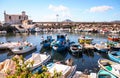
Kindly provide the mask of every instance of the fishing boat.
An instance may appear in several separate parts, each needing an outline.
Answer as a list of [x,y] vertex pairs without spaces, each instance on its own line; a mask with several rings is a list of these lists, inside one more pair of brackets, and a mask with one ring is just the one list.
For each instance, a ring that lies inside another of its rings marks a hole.
[[109,52],[107,51],[111,48],[105,43],[101,42],[100,44],[95,44],[94,47],[98,52],[104,53]]
[[1,42],[0,45],[0,50],[8,49],[15,48],[13,47],[19,46],[19,42]]
[[120,37],[117,35],[109,35],[108,38],[108,40],[117,42],[120,41]]
[[70,46],[70,52],[72,52],[72,54],[81,53],[82,53],[82,49],[83,49],[81,45],[76,43],[72,44]]
[[[31,57],[24,61],[26,62],[23,63],[27,64],[27,67],[30,68],[31,71],[40,66],[43,65],[51,59],[51,56],[50,55],[35,53],[33,53]],[[3,77],[7,78],[4,76],[6,76],[6,72],[9,70],[11,74],[14,74],[16,69],[16,63],[11,59],[7,59],[2,62],[0,62],[0,78],[5,78]],[[13,57],[19,58],[21,58],[17,55]],[[29,63],[27,62],[33,62],[33,65],[32,65]],[[22,63],[21,62],[21,64],[22,64]],[[29,64],[30,64],[30,65],[29,66]]]
[[120,63],[120,51],[111,51],[113,52],[108,52],[108,55],[109,59],[110,59],[115,62]]
[[[46,54],[33,53],[32,52],[32,56],[24,62],[32,62],[33,60],[34,63],[32,67],[30,65],[31,70],[33,70],[38,67],[45,64],[47,62],[51,59],[51,56]],[[29,66],[28,65],[28,67],[29,67]]]
[[80,36],[78,40],[79,43],[81,44],[86,43],[88,44],[92,43],[93,39],[86,36]]
[[70,66],[64,64],[58,63],[51,63],[47,64],[48,71],[53,75],[54,73],[54,71],[59,72],[63,73],[62,74],[62,77],[60,78],[71,78],[74,74],[76,70],[76,65]]
[[47,39],[41,42],[43,48],[49,49],[51,46],[50,47],[52,40],[53,42],[52,36],[47,36]]
[[61,52],[66,51],[69,46],[69,39],[67,42],[66,37],[65,35],[57,35],[57,40],[53,40],[55,41],[51,42],[51,45],[52,49],[58,52]]
[[7,42],[1,42],[0,45],[0,50],[3,49],[3,50],[6,49],[12,49],[16,47],[24,46],[29,44],[29,42],[25,41],[21,41],[13,42],[9,41]]
[[22,46],[18,46],[16,47],[11,49],[12,52],[16,54],[20,54],[29,52],[35,49],[36,49],[36,45],[30,44]]
[[101,68],[114,75],[119,78],[120,76],[120,64],[114,62],[106,59],[100,59],[99,58],[98,63],[100,67]]
[[97,78],[118,78],[116,76],[105,70],[104,69],[100,69],[97,74]]
[[119,51],[120,49],[120,43],[114,43],[113,42],[114,46],[111,46],[111,49],[114,51]]

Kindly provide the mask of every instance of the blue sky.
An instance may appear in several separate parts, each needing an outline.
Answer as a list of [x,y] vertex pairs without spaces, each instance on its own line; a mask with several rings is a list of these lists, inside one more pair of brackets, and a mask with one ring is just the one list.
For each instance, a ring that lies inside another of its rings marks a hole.
[[[109,21],[120,20],[120,0],[0,0],[0,21],[4,21],[4,14],[3,16],[4,11],[9,14],[21,14],[22,11],[26,11],[26,14],[28,14],[29,18],[33,20],[34,21],[40,22],[41,21],[57,21],[57,17],[58,19],[58,21],[62,21],[66,19],[71,19],[72,21],[81,22],[91,22],[95,21],[98,22]],[[57,13],[60,16],[56,17]]]

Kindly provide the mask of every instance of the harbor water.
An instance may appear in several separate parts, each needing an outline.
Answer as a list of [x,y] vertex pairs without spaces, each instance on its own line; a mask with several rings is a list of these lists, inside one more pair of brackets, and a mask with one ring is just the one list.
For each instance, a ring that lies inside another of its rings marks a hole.
[[[52,55],[52,58],[53,60],[64,61],[69,58],[72,58],[75,65],[76,63],[77,67],[77,70],[80,71],[89,71],[93,72],[98,71],[98,62],[97,64],[98,59],[103,58],[107,58],[107,55],[105,54],[98,53],[97,51],[93,50],[87,50],[85,51],[81,54],[73,55],[69,52],[65,52],[61,53],[55,52],[51,50],[45,50],[45,49],[43,50],[40,43],[41,41],[41,37],[43,36],[46,40],[46,38],[48,35],[52,35],[53,39],[56,39],[56,35],[60,33],[48,32],[50,33],[46,32],[40,32],[38,33],[20,33],[12,34],[0,35],[0,42],[4,42],[11,41],[11,42],[20,41],[27,40],[27,41],[32,43],[33,44],[37,45],[37,49],[33,51],[23,54],[23,55],[26,59],[30,57],[32,53],[36,52],[40,53],[38,52],[47,52]],[[90,33],[82,32],[83,33],[77,32],[72,33],[68,32],[64,32],[64,33],[62,32],[61,34],[67,34],[68,37],[70,41],[78,42],[78,38],[82,35],[85,35],[94,39],[93,42],[94,43],[107,42],[107,35],[109,34],[101,34],[97,33],[96,35],[96,33],[92,34],[94,33]],[[0,51],[0,62],[4,61],[5,59],[13,57],[15,54],[8,50],[4,50],[6,51]]]

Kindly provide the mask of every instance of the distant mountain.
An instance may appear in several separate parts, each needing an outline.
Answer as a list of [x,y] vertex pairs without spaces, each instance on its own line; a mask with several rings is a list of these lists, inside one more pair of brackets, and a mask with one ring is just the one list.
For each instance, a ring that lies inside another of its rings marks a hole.
[[114,20],[116,21],[111,21],[113,22],[120,23],[120,20]]
[[61,22],[74,22],[70,20],[71,19],[67,19]]

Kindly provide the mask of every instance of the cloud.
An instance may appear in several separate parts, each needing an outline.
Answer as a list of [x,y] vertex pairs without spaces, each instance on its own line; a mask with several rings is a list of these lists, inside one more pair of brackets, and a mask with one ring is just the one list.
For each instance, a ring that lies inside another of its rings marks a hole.
[[68,8],[62,5],[56,6],[50,4],[48,7],[49,9],[55,11],[55,12],[62,11],[68,11]]
[[48,15],[44,16],[44,19],[48,19],[48,18],[52,20],[54,19],[54,22],[56,20],[56,16],[58,13],[59,17],[58,15],[59,21],[62,20],[68,19],[72,17],[72,16],[68,7],[61,5],[55,6],[51,4],[48,6],[48,10],[49,8],[52,12],[53,10],[53,13]]
[[95,6],[97,7],[93,7],[88,10],[91,12],[103,12],[113,9],[113,7],[111,6]]

